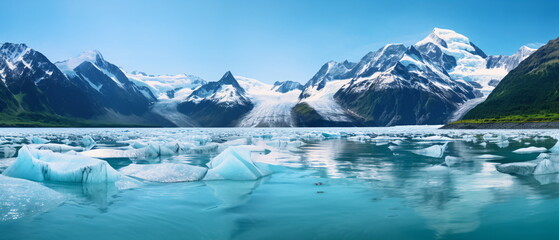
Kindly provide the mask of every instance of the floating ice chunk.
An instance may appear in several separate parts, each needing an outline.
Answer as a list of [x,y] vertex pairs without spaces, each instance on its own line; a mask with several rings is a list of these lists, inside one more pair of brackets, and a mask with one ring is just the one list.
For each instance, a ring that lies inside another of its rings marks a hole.
[[413,140],[418,141],[454,141],[454,139],[448,137],[440,136],[427,136],[429,137],[425,137],[413,138]]
[[411,150],[412,152],[416,154],[425,156],[429,157],[438,158],[442,158],[447,147],[448,143],[446,143],[442,145],[434,145],[430,147],[425,148],[416,150]]
[[0,221],[15,220],[41,213],[47,211],[60,205],[64,201],[64,197],[59,193],[48,188],[38,183],[22,179],[14,178],[0,174]]
[[526,154],[535,153],[539,153],[547,151],[548,150],[544,147],[537,147],[531,146],[533,147],[522,148],[518,149],[512,152],[519,154]]
[[532,175],[536,167],[540,160],[533,160],[535,161],[521,162],[502,164],[500,164],[496,165],[496,170],[502,173],[521,175],[525,176],[528,175]]
[[135,157],[135,155],[131,154],[135,152],[132,150],[128,150],[108,149],[95,149],[87,151],[86,151],[79,153],[82,155],[95,158],[126,158]]
[[555,153],[559,153],[559,141],[557,141],[555,145],[551,148],[549,150],[550,152]]
[[0,157],[3,158],[10,158],[14,156],[17,152],[16,148],[13,147],[8,145],[4,145],[0,147]]
[[446,156],[445,158],[445,162],[448,167],[454,166],[455,165],[461,162],[462,160],[461,158],[452,156]]
[[489,154],[481,154],[483,155],[479,155],[475,157],[476,159],[485,160],[496,160],[505,158],[505,157],[497,155]]
[[287,147],[290,148],[298,148],[302,146],[303,144],[304,146],[304,142],[296,140],[294,141],[292,141],[288,142]]
[[29,139],[29,141],[30,143],[35,144],[44,144],[49,142],[49,140],[42,138],[34,136]]
[[510,142],[507,140],[502,141],[496,142],[496,145],[500,148],[507,148],[509,146]]
[[485,148],[487,146],[487,142],[483,142],[479,144],[481,146]]
[[357,142],[365,142],[371,139],[371,137],[370,136],[362,135],[358,135],[356,136],[352,136],[347,138],[347,140]]
[[123,174],[131,176],[149,181],[158,182],[176,182],[197,181],[202,179],[206,173],[208,169],[200,167],[185,164],[165,163],[159,164],[132,164],[122,168],[118,170]]
[[147,147],[147,144],[140,142],[134,141],[136,142],[134,142],[131,144],[130,145],[132,148],[137,149],[143,148]]
[[254,180],[267,175],[271,174],[271,172],[266,164],[258,163],[253,162],[251,156],[251,148],[244,146],[236,146],[227,148],[208,163],[209,170],[203,180]]
[[559,163],[557,157],[556,157],[549,159],[550,158],[544,159],[538,163],[533,173],[534,175],[547,174],[555,173],[559,173]]
[[97,183],[114,182],[121,179],[122,175],[114,169],[105,161],[80,155],[75,155],[55,153],[48,150],[36,150],[24,145],[18,152],[18,156],[15,162],[3,172],[4,175],[14,177],[37,181],[79,182],[84,183]]
[[325,139],[336,139],[341,138],[341,135],[339,133],[329,132],[323,132],[322,135]]
[[236,146],[245,145],[249,144],[249,139],[247,138],[242,138],[238,139],[230,140],[220,144],[220,148],[224,149],[230,146]]
[[404,142],[403,141],[398,139],[399,140],[395,140],[391,142],[392,144],[397,145],[402,145]]
[[46,144],[33,144],[27,145],[31,148],[34,148],[40,150],[49,150],[54,152],[63,153],[71,151],[81,151],[84,149],[80,147],[71,146],[63,144],[48,143]]
[[87,150],[88,150],[92,149],[95,145],[96,143],[91,136],[87,135],[83,137],[81,141],[82,146]]
[[200,146],[198,146],[190,148],[188,152],[191,153],[199,153],[197,154],[204,153],[209,153],[218,151],[219,145],[216,143],[208,143],[208,144]]

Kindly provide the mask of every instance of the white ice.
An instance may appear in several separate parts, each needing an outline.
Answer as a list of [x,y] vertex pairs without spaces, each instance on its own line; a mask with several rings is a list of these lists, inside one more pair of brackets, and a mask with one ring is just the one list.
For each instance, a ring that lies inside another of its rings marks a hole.
[[412,152],[416,154],[425,156],[429,157],[438,158],[442,158],[447,147],[448,143],[446,143],[442,145],[435,145],[425,148],[416,150],[412,150]]
[[547,151],[548,150],[544,147],[538,147],[530,146],[532,147],[522,148],[512,151],[515,153],[520,154],[522,154],[539,153]]

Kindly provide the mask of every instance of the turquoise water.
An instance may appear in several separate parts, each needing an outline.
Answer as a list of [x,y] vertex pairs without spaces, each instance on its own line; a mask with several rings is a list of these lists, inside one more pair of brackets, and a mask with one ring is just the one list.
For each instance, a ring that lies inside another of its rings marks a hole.
[[[386,144],[369,140],[353,141],[346,139],[313,139],[296,149],[272,148],[271,154],[254,156],[255,160],[273,164],[273,174],[255,181],[207,181],[168,183],[147,182],[136,188],[120,190],[105,186],[46,182],[42,184],[64,195],[66,200],[60,205],[47,211],[17,219],[0,222],[0,239],[533,239],[559,239],[559,183],[554,182],[556,175],[519,177],[497,172],[494,166],[499,163],[523,161],[535,159],[539,153],[516,154],[511,151],[529,146],[551,148],[555,143],[554,132],[540,131],[494,131],[495,135],[504,134],[510,139],[510,146],[503,148],[483,139],[481,131],[442,131],[430,127],[420,128],[387,129],[300,129],[244,130],[240,129],[166,130],[141,129],[102,133],[106,142],[98,141],[97,148],[121,148],[118,138],[105,137],[113,134],[135,138],[156,138],[160,135],[200,134],[211,135],[213,141],[222,143],[237,137],[255,136],[264,132],[280,136],[303,136],[306,132],[343,131],[350,135],[389,136],[402,138],[404,142]],[[415,154],[409,151],[440,143],[413,139],[434,134],[460,139],[465,134],[476,136],[479,142],[449,141],[445,156],[461,156],[464,161],[448,167],[443,158],[432,158]],[[133,162],[144,163],[172,162],[203,166],[219,152],[210,152],[173,156],[147,160],[120,158],[106,159],[116,170]],[[23,130],[14,135],[41,133],[52,138],[66,138],[74,134],[96,134],[103,129],[71,130],[37,129]],[[505,158],[494,160],[477,159],[484,154],[500,155]],[[270,140],[256,138],[253,144],[261,144]],[[1,159],[4,169],[12,159]]]

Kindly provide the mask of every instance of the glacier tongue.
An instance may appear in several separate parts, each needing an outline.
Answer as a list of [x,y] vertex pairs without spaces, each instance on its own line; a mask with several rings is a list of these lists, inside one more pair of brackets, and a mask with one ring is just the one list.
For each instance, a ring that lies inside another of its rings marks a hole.
[[14,178],[0,174],[0,221],[15,220],[41,213],[58,206],[64,201],[64,197],[59,193],[38,183],[22,179]]
[[24,145],[18,152],[18,156],[15,162],[2,173],[7,176],[37,181],[77,182],[78,183],[102,183],[115,182],[122,179],[122,175],[114,169],[105,161],[81,155],[73,154],[63,154],[57,153],[47,150],[36,150]]

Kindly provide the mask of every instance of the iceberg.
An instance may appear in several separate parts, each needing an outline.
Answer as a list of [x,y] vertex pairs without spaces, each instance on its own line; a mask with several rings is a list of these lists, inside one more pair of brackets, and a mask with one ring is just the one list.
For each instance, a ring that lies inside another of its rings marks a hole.
[[461,158],[452,156],[446,156],[445,159],[445,164],[449,167],[453,166],[461,162],[462,160]]
[[512,152],[519,154],[526,154],[535,153],[539,153],[547,151],[548,150],[544,147],[537,147],[531,146],[533,147],[522,148],[518,149]]
[[0,157],[3,158],[12,158],[17,152],[16,148],[15,148],[11,146],[5,145],[0,147]]
[[210,161],[207,165],[209,169],[203,180],[255,180],[264,176],[272,174],[267,164],[259,163],[252,162],[251,154],[253,147],[249,146],[236,146],[234,147],[229,147]]
[[49,142],[49,140],[42,138],[34,136],[29,139],[29,141],[30,143],[35,144],[44,144]]
[[92,149],[95,145],[96,143],[91,136],[87,135],[83,137],[81,141],[82,146],[87,150],[88,150]]
[[322,135],[325,139],[336,139],[341,138],[341,135],[339,133],[329,132],[323,132]]
[[81,151],[84,149],[80,147],[76,147],[63,144],[48,143],[46,144],[33,144],[27,145],[31,148],[35,148],[39,150],[49,150],[54,152],[63,153],[71,151]]
[[0,174],[0,221],[15,220],[41,213],[49,210],[58,206],[64,202],[64,197],[59,193],[38,183],[22,179],[14,178]]
[[24,145],[18,152],[18,156],[14,163],[2,173],[7,176],[37,181],[77,182],[82,183],[98,183],[115,182],[123,176],[105,161],[81,155],[74,154],[67,154],[55,153],[49,150],[37,150]]
[[206,173],[208,169],[206,168],[189,165],[185,164],[167,163],[163,163],[159,164],[131,164],[118,170],[123,174],[149,181],[158,182],[180,182],[197,181],[202,179]]
[[559,153],[559,141],[557,141],[555,145],[551,148],[549,150],[550,152],[555,153]]
[[558,160],[556,155],[552,158],[547,158],[538,163],[533,173],[535,175],[550,174],[555,173],[559,173],[559,158]]
[[442,145],[435,145],[425,148],[416,150],[412,150],[410,151],[416,154],[425,156],[429,157],[438,158],[442,158],[447,147],[448,143],[446,143]]
[[521,162],[502,164],[500,164],[496,165],[496,170],[502,173],[503,173],[526,176],[527,175],[532,175],[537,165],[540,160],[533,160],[535,161]]

